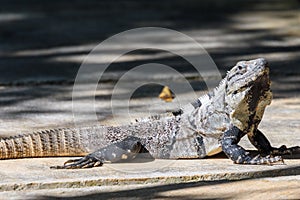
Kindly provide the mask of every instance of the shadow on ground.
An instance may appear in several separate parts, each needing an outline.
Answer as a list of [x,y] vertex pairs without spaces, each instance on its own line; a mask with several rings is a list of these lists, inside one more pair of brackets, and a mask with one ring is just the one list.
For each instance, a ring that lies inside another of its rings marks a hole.
[[64,198],[46,196],[44,197],[37,197],[44,200],[65,199],[76,199],[80,200],[87,199],[113,199],[117,198],[128,199],[149,199],[162,198],[181,199],[183,198],[188,200],[191,199],[229,199],[233,197],[213,197],[201,195],[201,196],[188,195],[176,197],[177,196],[168,196],[168,197],[159,195],[162,192],[166,192],[176,190],[195,188],[200,188],[203,186],[210,186],[219,185],[230,182],[228,181],[202,181],[204,182],[196,183],[185,183],[165,185],[161,186],[147,187],[144,188],[125,191],[112,192],[100,193],[92,194],[84,196],[69,197],[62,197]]
[[[260,188],[256,186],[254,187],[244,188],[246,191],[240,194],[243,190],[243,188],[237,188],[235,187],[234,191],[228,190],[231,184],[239,186],[247,184],[248,185],[247,180],[253,180],[251,179],[243,179],[236,181],[205,181],[190,183],[169,184],[165,185],[153,186],[147,186],[135,189],[124,189],[120,191],[102,192],[98,192],[86,195],[82,195],[69,197],[45,196],[39,196],[38,199],[50,200],[59,199],[76,199],[80,200],[87,199],[150,199],[215,199],[230,199],[239,197],[247,197],[247,195],[255,193],[258,194],[265,194],[270,192],[270,188]],[[298,165],[297,167],[289,168],[292,173],[288,175],[298,175],[300,168]],[[290,189],[294,189],[290,186],[279,186],[277,183],[276,190],[279,191],[285,191],[289,188]],[[260,176],[260,178],[269,177],[271,176],[269,175],[265,176]],[[273,174],[272,177],[281,176]],[[211,191],[205,191],[209,189]]]
[[[221,69],[225,71],[240,58],[248,59],[261,55],[270,56],[293,53],[299,53],[300,46],[292,43],[280,44],[286,40],[287,34],[294,36],[293,30],[285,32],[277,32],[281,27],[270,28],[270,24],[252,26],[252,22],[264,20],[271,12],[275,17],[286,20],[286,26],[292,28],[295,24],[289,20],[295,18],[293,12],[299,10],[299,1],[292,0],[268,2],[251,0],[243,1],[234,0],[229,2],[211,1],[162,1],[100,1],[92,0],[83,2],[79,1],[62,1],[40,2],[33,0],[24,2],[19,0],[6,0],[1,2],[0,25],[0,84],[19,84],[31,82],[50,83],[73,82],[83,57],[88,54],[93,47],[114,34],[133,28],[152,26],[163,27],[185,32],[195,37],[205,47]],[[177,57],[169,57],[157,59],[143,59],[139,61],[118,62],[111,65],[109,71],[125,71],[140,64],[152,62],[164,63],[182,71],[188,71],[193,69]],[[299,74],[299,70],[287,70],[283,65],[295,69],[299,62],[299,56],[288,57],[280,58],[272,62],[273,68],[272,72],[277,74],[286,73]],[[241,19],[245,18],[246,22],[236,20],[235,16]],[[106,53],[113,53],[113,49],[108,49]],[[242,15],[249,12],[254,14],[248,16]],[[137,54],[144,55],[148,53],[144,51]],[[243,27],[248,21],[249,27]],[[179,45],[181,41],[173,41]]]

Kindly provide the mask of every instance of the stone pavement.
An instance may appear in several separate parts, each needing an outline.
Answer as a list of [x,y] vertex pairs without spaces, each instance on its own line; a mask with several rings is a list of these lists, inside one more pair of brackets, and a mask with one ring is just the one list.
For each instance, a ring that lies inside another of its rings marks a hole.
[[[241,197],[245,198],[266,196],[265,192],[272,191],[270,195],[275,198],[299,198],[300,194],[298,190],[299,182],[300,164],[298,160],[286,160],[286,165],[262,166],[243,166],[235,165],[227,159],[222,158],[195,160],[178,160],[170,162],[165,160],[158,160],[147,163],[111,164],[105,165],[101,168],[88,169],[82,170],[53,170],[49,169],[49,165],[56,165],[62,162],[65,158],[56,159],[49,158],[45,159],[24,159],[21,163],[15,160],[3,161],[0,164],[1,169],[6,168],[5,172],[1,172],[2,180],[0,186],[0,198],[7,199],[5,198],[29,199],[36,198],[55,199],[55,197],[69,197],[81,199],[90,198],[121,198],[130,199],[135,197],[148,199],[151,198],[166,199],[171,197],[194,198],[199,199],[204,198],[219,198],[223,199],[231,197],[237,198]],[[265,178],[267,177],[278,177],[276,178]],[[268,185],[267,182],[275,185]],[[252,191],[258,191],[253,194]],[[258,188],[256,184],[260,185]]]
[[43,199],[47,200],[62,199],[73,199],[77,200],[90,199],[166,199],[215,199],[293,199],[300,199],[299,187],[300,175],[296,176],[287,176],[272,178],[263,178],[234,181],[203,181],[195,183],[160,184],[143,184],[115,186],[93,186],[85,188],[58,188],[50,190],[46,189],[25,191],[4,192],[0,194],[3,199]]

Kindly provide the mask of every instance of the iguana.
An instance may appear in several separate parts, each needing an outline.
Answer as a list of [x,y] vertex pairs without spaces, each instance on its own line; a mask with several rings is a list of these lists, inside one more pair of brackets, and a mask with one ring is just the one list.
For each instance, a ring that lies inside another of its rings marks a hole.
[[[227,74],[217,87],[206,95],[202,96],[191,103],[174,112],[143,119],[131,124],[122,126],[103,126],[99,125],[82,128],[71,128],[47,130],[8,138],[0,140],[0,159],[35,157],[78,156],[85,156],[79,159],[69,160],[61,166],[55,166],[51,168],[89,168],[103,165],[107,161],[115,162],[124,159],[133,159],[139,152],[146,151],[154,158],[170,159],[187,158],[201,158],[213,155],[223,151],[234,163],[243,164],[269,164],[283,161],[281,155],[299,151],[300,146],[288,148],[284,145],[279,148],[272,147],[268,140],[258,128],[266,106],[270,104],[272,97],[270,89],[269,68],[266,59],[260,58],[255,60],[238,62]],[[251,143],[257,148],[261,155],[251,156],[245,149],[238,145],[241,138],[247,135]]]

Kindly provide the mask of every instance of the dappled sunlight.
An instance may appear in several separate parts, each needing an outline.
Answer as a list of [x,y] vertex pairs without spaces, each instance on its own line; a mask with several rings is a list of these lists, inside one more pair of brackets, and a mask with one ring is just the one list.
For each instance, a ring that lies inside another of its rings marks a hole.
[[28,15],[19,13],[1,13],[0,16],[0,23],[4,23],[16,21],[23,20],[29,17]]

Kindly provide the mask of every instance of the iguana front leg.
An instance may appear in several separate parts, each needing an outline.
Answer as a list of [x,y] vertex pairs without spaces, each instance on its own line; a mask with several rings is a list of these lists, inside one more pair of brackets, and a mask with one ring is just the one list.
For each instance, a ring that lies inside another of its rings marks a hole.
[[281,161],[282,163],[282,158],[279,156],[272,157],[269,155],[265,157],[263,157],[259,155],[254,157],[250,156],[248,152],[240,146],[239,147],[238,143],[240,140],[245,134],[239,129],[235,126],[233,126],[233,127],[224,133],[221,141],[222,147],[223,152],[232,160],[235,162],[233,163],[242,164],[268,164],[275,163]]
[[291,155],[295,153],[300,153],[300,147],[298,146],[296,146],[288,148],[284,145],[278,148],[274,147],[272,147],[270,143],[263,133],[259,130],[257,128],[257,130],[255,133],[255,134],[248,135],[248,137],[251,143],[257,148],[260,153],[270,155],[268,154],[275,155]]
[[64,163],[64,165],[60,166],[53,166],[50,168],[57,169],[67,169],[86,168],[90,168],[100,166],[102,166],[105,161],[116,162],[121,160],[125,160],[134,158],[140,151],[142,147],[141,143],[140,143],[138,138],[134,137],[127,137],[127,138],[119,142],[109,145],[106,147],[100,149],[86,156],[79,159],[69,160]]

